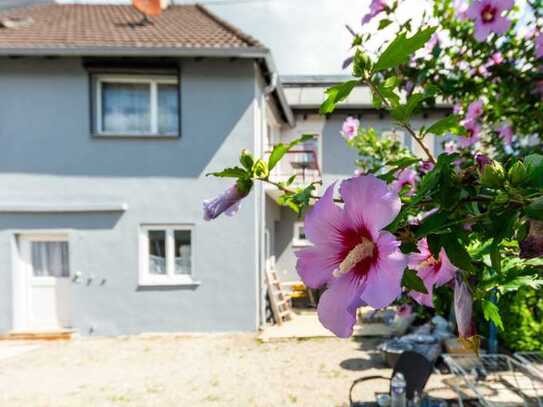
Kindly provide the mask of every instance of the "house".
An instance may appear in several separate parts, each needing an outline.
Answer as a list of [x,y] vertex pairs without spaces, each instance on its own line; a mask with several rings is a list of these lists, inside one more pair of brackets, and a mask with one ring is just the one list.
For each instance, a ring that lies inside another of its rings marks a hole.
[[1,11],[0,17],[0,153],[0,299],[0,332],[71,328],[83,335],[110,335],[146,332],[257,330],[261,313],[261,233],[256,220],[262,216],[262,190],[257,187],[236,218],[206,223],[202,220],[202,201],[220,193],[228,186],[225,181],[206,177],[206,173],[232,165],[243,147],[259,152],[268,120],[288,128],[294,122],[268,48],[197,5],[171,6],[149,24],[142,23],[141,15],[128,5],[98,5],[46,4]]
[[[416,149],[393,125],[386,114],[373,108],[367,89],[361,87],[329,117],[317,115],[325,88],[346,78],[340,77],[280,77],[268,48],[198,5],[171,6],[147,25],[131,6],[47,4],[0,11],[0,205],[0,332],[74,329],[82,335],[112,335],[148,332],[193,332],[254,331],[266,323],[265,268],[276,268],[285,285],[298,280],[295,270],[295,249],[307,245],[302,224],[291,211],[276,204],[277,191],[258,184],[235,217],[203,222],[202,201],[222,193],[233,182],[204,175],[234,165],[243,147],[261,156],[270,152],[274,144],[289,141],[305,133],[313,133],[316,139],[294,149],[271,175],[279,181],[297,173],[297,183],[322,180],[324,187],[336,179],[352,176],[355,156],[338,134],[344,119],[351,114],[403,141],[407,147]],[[446,109],[439,108],[417,119],[418,125],[440,118]]]

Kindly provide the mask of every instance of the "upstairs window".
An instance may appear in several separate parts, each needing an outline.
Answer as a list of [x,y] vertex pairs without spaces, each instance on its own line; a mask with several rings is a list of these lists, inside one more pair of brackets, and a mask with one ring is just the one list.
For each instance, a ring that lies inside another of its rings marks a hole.
[[96,136],[110,136],[177,137],[179,133],[179,82],[176,76],[165,76],[159,75],[150,77],[146,76],[99,75],[96,80],[95,115],[95,122]]

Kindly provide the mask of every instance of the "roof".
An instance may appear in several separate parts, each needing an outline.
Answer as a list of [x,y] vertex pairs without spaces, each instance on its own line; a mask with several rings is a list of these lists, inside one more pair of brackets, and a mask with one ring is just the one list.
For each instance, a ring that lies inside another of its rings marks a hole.
[[[142,15],[130,5],[82,4],[43,4],[4,10],[0,10],[0,55],[15,56],[58,56],[113,57],[228,57],[253,58],[260,62],[269,83],[277,73],[270,51],[258,41],[215,15],[201,5],[171,5],[157,17],[150,17],[152,24],[141,25]],[[272,89],[289,125],[293,127],[294,119],[280,83]]]
[[0,20],[31,20],[30,24],[23,24],[16,28],[0,28],[0,48],[113,48],[117,49],[174,48],[210,48],[233,49],[264,48],[259,42],[213,15],[203,7],[198,5],[182,5],[170,6],[159,17],[151,17],[152,24],[141,25],[142,16],[136,9],[129,5],[49,4],[12,9],[0,12]]
[[332,86],[342,82],[347,81],[353,79],[351,75],[282,75],[281,80],[285,87],[313,87]]

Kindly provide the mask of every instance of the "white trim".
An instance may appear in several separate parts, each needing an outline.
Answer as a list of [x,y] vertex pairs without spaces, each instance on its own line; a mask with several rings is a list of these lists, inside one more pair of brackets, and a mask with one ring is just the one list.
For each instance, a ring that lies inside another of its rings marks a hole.
[[20,213],[45,212],[117,212],[115,211],[123,212],[128,209],[127,203],[45,203],[33,203],[15,202],[9,203],[9,202],[0,203],[0,212]]
[[[179,85],[179,81],[178,77],[170,75],[146,75],[100,74],[96,75],[95,104],[95,114],[93,119],[95,122],[95,135],[102,137],[117,137],[121,136],[136,137],[178,137],[180,129],[174,133],[160,133],[158,127],[158,85],[164,84],[175,85]],[[125,83],[148,84],[150,88],[150,104],[149,108],[150,120],[150,131],[139,131],[107,132],[103,130],[102,103],[102,85],[105,83]],[[177,116],[177,120],[179,120],[180,106],[178,106]]]
[[300,229],[304,227],[304,222],[295,222],[293,226],[293,235],[292,246],[297,247],[301,247],[310,246],[311,244],[307,238],[305,239],[299,239]]
[[[195,228],[194,224],[146,224],[140,226],[139,235],[139,265],[138,286],[191,286],[198,285],[201,283],[194,280],[195,251],[194,241],[195,243]],[[148,235],[149,231],[165,231],[166,235],[166,275],[154,275],[149,273],[149,240]],[[175,250],[174,231],[190,231],[191,235],[191,275],[175,275]]]

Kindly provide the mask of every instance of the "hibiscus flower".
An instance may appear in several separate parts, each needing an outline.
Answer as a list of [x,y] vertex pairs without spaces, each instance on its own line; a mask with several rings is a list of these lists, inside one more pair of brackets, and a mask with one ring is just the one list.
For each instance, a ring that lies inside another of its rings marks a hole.
[[479,124],[473,120],[472,120],[462,122],[468,133],[467,136],[458,137],[458,143],[461,148],[466,148],[476,143],[480,140],[480,134],[481,128]]
[[389,232],[382,230],[396,218],[401,208],[401,202],[398,195],[388,189],[386,183],[372,175],[365,175],[342,181],[340,188],[340,193],[345,203],[342,209],[333,202],[334,185],[330,186],[323,196],[305,217],[304,228],[307,238],[315,245],[296,252],[298,273],[305,284],[312,288],[327,287],[318,304],[318,313],[321,323],[339,337],[349,337],[352,333],[358,307],[367,304],[375,308],[381,308],[390,304],[401,295],[401,282],[404,270],[407,264],[407,257],[399,251],[400,242]]
[[404,186],[409,185],[410,187],[408,194],[413,193],[416,185],[417,177],[417,172],[410,168],[406,168],[396,173],[396,180],[391,183],[390,187],[392,191],[398,193],[402,190]]
[[443,247],[439,254],[439,258],[435,259],[429,249],[427,239],[423,239],[418,242],[417,247],[420,253],[414,253],[409,256],[409,267],[417,272],[418,277],[422,279],[428,294],[412,291],[408,294],[418,302],[429,307],[433,307],[433,287],[439,287],[447,283],[453,279],[456,273],[457,269],[449,260]]
[[513,140],[513,130],[511,126],[509,125],[503,125],[499,130],[499,135],[505,145],[509,146],[512,144]]
[[386,0],[372,0],[369,13],[364,16],[362,20],[362,25],[364,25],[369,22],[376,16],[387,9],[388,5]]
[[504,34],[509,28],[512,22],[501,14],[505,11],[511,10],[514,4],[514,0],[474,0],[466,11],[466,16],[475,22],[475,39],[479,42],[484,42],[492,32],[499,35]]
[[359,120],[352,117],[347,117],[342,126],[341,135],[346,139],[350,141],[353,138],[358,134],[358,131],[360,126],[360,122]]
[[242,199],[246,197],[248,193],[241,192],[236,184],[228,188],[224,193],[213,199],[204,201],[203,206],[204,214],[203,218],[207,221],[214,219],[224,213],[228,216],[233,216],[238,212]]

